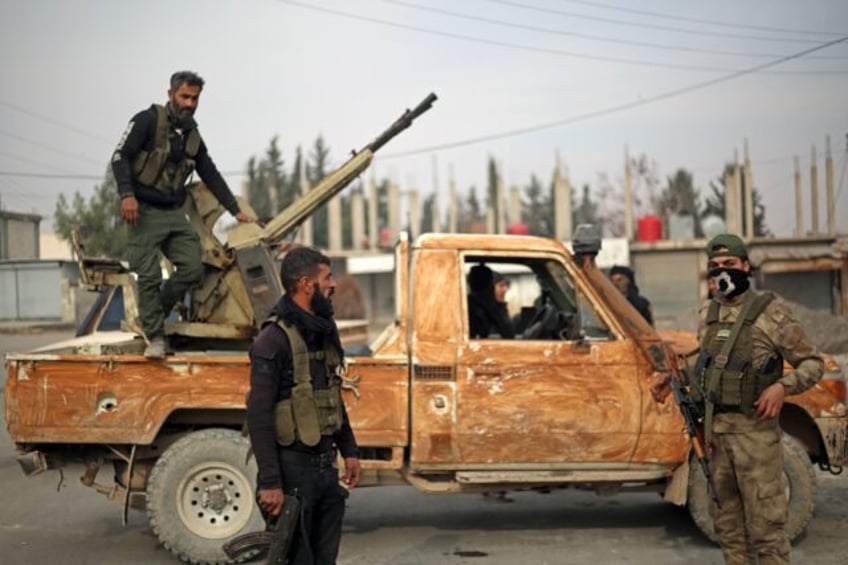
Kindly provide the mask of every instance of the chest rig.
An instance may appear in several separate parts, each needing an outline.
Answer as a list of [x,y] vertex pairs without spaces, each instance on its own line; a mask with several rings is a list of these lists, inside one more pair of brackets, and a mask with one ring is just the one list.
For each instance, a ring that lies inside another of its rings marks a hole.
[[[341,360],[338,349],[325,337],[323,350],[310,352],[298,329],[273,316],[271,320],[284,331],[289,340],[293,363],[293,374],[294,384],[290,398],[279,400],[275,406],[275,413],[277,440],[283,446],[291,445],[296,439],[308,446],[316,446],[324,435],[332,435],[341,429],[342,417],[341,379],[339,375]],[[326,374],[327,388],[314,388],[313,383],[313,371],[320,371]]]
[[762,391],[780,378],[783,364],[781,357],[772,357],[761,367],[754,367],[752,362],[753,354],[752,325],[774,297],[770,292],[754,296],[745,303],[734,322],[719,322],[720,304],[711,300],[706,319],[706,332],[702,341],[701,350],[695,366],[692,393],[693,400],[702,408],[707,404],[708,412],[738,412],[751,416],[754,412],[754,404]]
[[189,130],[185,136],[182,151],[178,159],[172,159],[171,129],[165,107],[160,105],[152,105],[156,112],[156,124],[153,148],[149,151],[141,150],[132,161],[132,169],[133,177],[140,183],[170,195],[182,190],[186,180],[195,168],[194,158],[200,149],[201,137],[196,128]]

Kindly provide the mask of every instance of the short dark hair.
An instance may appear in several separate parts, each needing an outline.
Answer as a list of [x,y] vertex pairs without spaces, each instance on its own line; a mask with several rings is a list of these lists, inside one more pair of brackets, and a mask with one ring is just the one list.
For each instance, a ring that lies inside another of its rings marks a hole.
[[295,292],[299,280],[304,276],[314,276],[317,272],[319,264],[331,265],[331,260],[326,255],[313,248],[304,246],[298,247],[288,252],[281,262],[280,275],[283,286],[287,294],[291,295]]
[[182,71],[178,71],[172,74],[170,80],[170,90],[177,90],[181,84],[185,84],[189,86],[203,88],[205,82],[196,72],[184,70]]

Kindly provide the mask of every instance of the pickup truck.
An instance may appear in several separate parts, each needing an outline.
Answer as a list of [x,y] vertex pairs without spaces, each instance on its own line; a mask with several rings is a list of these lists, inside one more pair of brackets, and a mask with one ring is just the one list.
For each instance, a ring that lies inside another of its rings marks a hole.
[[[409,484],[427,493],[478,493],[533,489],[581,488],[608,495],[631,490],[654,490],[671,503],[687,504],[698,526],[711,537],[705,482],[698,465],[689,465],[689,443],[675,402],[654,403],[648,390],[655,372],[678,371],[680,353],[690,346],[687,335],[664,338],[648,325],[595,265],[596,243],[575,241],[576,256],[556,240],[521,236],[426,234],[411,243],[402,238],[396,247],[396,318],[364,355],[348,357],[343,396],[362,452],[363,485]],[[24,471],[31,475],[73,460],[86,464],[82,482],[123,505],[125,519],[129,508],[145,508],[153,531],[173,554],[192,563],[225,563],[222,543],[246,531],[263,529],[254,500],[255,461],[248,457],[248,442],[241,434],[249,370],[245,350],[179,352],[160,361],[145,360],[137,351],[122,351],[120,341],[101,351],[65,344],[61,349],[7,356],[6,421]],[[848,460],[848,439],[844,381],[838,373],[807,392],[788,398],[780,418],[784,436],[786,494],[790,500],[789,535],[797,537],[812,517],[815,489],[814,464],[837,473]],[[515,338],[470,338],[467,272],[480,264],[506,275],[512,283],[510,301],[517,329]],[[108,466],[109,483],[98,483],[98,471]]]

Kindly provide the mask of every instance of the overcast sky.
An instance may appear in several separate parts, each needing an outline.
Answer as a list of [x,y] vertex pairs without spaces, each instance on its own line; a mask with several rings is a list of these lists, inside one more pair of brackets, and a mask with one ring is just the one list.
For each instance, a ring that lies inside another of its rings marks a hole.
[[[598,0],[201,0],[125,2],[102,0],[0,0],[0,203],[3,209],[44,215],[43,228],[51,229],[57,195],[90,194],[96,180],[26,177],[8,173],[100,176],[130,116],[153,102],[165,102],[168,76],[176,69],[194,69],[208,81],[196,117],[213,158],[237,193],[247,158],[263,152],[272,136],[279,135],[284,159],[291,161],[297,144],[310,145],[319,133],[324,136],[336,164],[352,149],[362,147],[401,113],[432,91],[440,96],[433,109],[378,154],[375,171],[425,195],[433,190],[433,155],[444,195],[450,165],[460,190],[485,185],[487,156],[501,160],[507,184],[524,186],[533,172],[548,181],[558,150],[568,167],[572,185],[595,184],[600,172],[620,182],[624,146],[657,162],[662,180],[681,166],[693,172],[702,192],[748,138],[755,182],[765,198],[768,226],[778,235],[791,235],[794,228],[793,155],[801,158],[805,195],[809,193],[812,144],[819,150],[820,227],[825,228],[824,139],[831,135],[837,191],[837,228],[848,234],[848,179],[844,179],[848,125],[848,41],[755,72],[730,75],[815,48],[848,34],[848,1],[714,0],[709,2]],[[809,196],[805,196],[805,229],[810,227]],[[559,123],[518,135],[506,133]]]

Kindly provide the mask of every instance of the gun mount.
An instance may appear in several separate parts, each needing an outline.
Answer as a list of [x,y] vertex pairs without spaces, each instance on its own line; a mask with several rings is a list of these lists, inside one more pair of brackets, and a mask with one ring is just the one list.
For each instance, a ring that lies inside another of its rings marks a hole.
[[[230,230],[227,244],[222,243],[213,232],[213,227],[225,210],[202,183],[187,186],[188,197],[184,209],[201,240],[201,251],[205,272],[202,282],[192,290],[189,303],[181,321],[166,323],[165,332],[173,341],[206,343],[244,341],[255,335],[259,325],[283,293],[276,260],[277,246],[319,208],[367,169],[377,151],[401,132],[411,126],[415,119],[431,108],[437,96],[432,92],[412,110],[408,109],[388,128],[313,187],[265,224],[239,224]],[[123,287],[125,328],[140,334],[134,279],[118,261],[85,258],[79,242],[74,241],[83,282],[94,287],[114,285]],[[238,198],[242,210],[253,212],[244,199]]]

